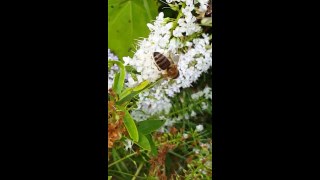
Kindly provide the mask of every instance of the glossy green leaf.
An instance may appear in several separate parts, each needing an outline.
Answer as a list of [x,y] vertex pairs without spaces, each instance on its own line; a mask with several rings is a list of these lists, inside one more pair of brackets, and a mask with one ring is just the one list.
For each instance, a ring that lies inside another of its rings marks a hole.
[[154,20],[158,13],[156,0],[108,0],[108,47],[121,59],[125,56],[132,56],[135,49],[136,40],[142,37],[147,37],[149,33],[149,28],[148,30],[147,24]]
[[137,145],[146,150],[151,150],[151,148],[148,138],[144,135],[140,133],[139,134],[139,141],[135,143],[137,144]]
[[129,134],[133,141],[137,142],[138,140],[139,142],[139,136],[137,128],[135,123],[129,112],[126,110],[125,109],[124,123],[127,130]]
[[142,121],[137,123],[138,131],[143,134],[149,134],[154,131],[155,131],[163,126],[165,122],[165,120],[144,120],[146,121]]
[[112,178],[112,176],[108,176],[108,180],[111,180]]

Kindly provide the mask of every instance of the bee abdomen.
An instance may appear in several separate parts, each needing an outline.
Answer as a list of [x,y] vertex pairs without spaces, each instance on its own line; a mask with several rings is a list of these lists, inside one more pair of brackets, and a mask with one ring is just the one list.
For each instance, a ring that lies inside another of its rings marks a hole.
[[171,64],[171,62],[162,54],[158,52],[154,52],[154,54],[153,55],[156,63],[162,70],[166,70]]

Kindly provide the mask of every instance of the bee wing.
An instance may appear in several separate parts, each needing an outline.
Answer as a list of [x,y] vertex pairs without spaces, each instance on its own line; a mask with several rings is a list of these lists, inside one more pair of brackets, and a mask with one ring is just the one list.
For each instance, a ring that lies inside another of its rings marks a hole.
[[179,61],[180,56],[177,54],[170,54],[170,57],[175,64],[177,64]]

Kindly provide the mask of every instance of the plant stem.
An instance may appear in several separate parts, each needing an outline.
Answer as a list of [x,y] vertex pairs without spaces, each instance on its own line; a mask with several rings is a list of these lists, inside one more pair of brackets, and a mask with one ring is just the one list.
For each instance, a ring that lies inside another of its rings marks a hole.
[[109,168],[114,165],[132,156],[138,153],[136,152],[133,153],[128,155],[114,162],[109,165],[108,164],[108,168]]
[[132,179],[133,180],[137,179],[136,178],[136,176],[137,178],[143,166],[143,164],[142,162],[139,166],[137,171]]
[[[134,175],[131,174],[122,172],[114,170],[109,170],[107,171],[112,172],[125,175],[132,176]],[[145,177],[137,176],[135,177],[145,179]]]
[[180,158],[185,160],[186,159],[183,155],[182,157],[181,155],[176,153],[172,151],[168,151],[169,153],[174,155]]
[[[190,106],[189,106],[185,108],[182,108],[181,110],[170,113],[167,115],[170,116],[176,114],[182,111],[185,111],[186,109],[190,109]],[[193,104],[194,105],[200,104],[202,102],[206,100],[203,100],[205,99],[201,100]]]

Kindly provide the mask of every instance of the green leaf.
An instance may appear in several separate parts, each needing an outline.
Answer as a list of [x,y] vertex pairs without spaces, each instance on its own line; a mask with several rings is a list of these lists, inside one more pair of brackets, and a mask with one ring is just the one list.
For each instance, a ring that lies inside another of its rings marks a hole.
[[148,86],[150,81],[146,80],[144,81],[137,86],[133,88],[128,88],[123,91],[119,96],[119,101],[115,103],[119,104],[123,104],[123,103],[131,101],[131,99],[150,86]]
[[111,180],[112,178],[112,176],[108,176],[108,180]]
[[125,77],[126,73],[124,65],[119,61],[114,61],[110,60],[109,59],[108,64],[117,64],[120,70],[120,72],[118,73],[116,73],[114,81],[113,88],[117,94],[120,94],[123,88],[124,84]]
[[114,79],[113,86],[113,90],[115,90],[118,94],[118,89],[119,89],[118,85],[119,83],[119,79],[120,73],[116,73]]
[[117,102],[115,103],[120,105],[121,104],[127,103],[125,102],[130,102],[132,98],[138,94],[138,92],[130,91],[129,94],[124,97]]
[[136,74],[141,74],[138,72],[137,71],[134,67],[130,65],[126,65],[125,68],[127,72],[130,72]]
[[138,81],[137,75],[134,73],[130,73],[131,77],[135,80],[133,81]]
[[163,126],[165,122],[165,120],[144,120],[146,121],[142,121],[137,123],[138,131],[143,134],[149,134],[154,131],[155,131]]
[[132,93],[133,89],[134,88],[126,88],[126,89],[121,92],[123,93],[120,93],[119,98],[120,100]]
[[142,37],[147,37],[149,30],[147,24],[154,20],[158,13],[156,1],[154,0],[108,0],[108,46],[114,53],[118,55],[119,59],[125,56],[128,56],[132,57],[135,44],[135,40],[136,40]]
[[149,141],[146,136],[140,133],[139,134],[139,141],[135,143],[137,144],[137,145],[146,150],[151,150],[151,147]]
[[144,136],[148,137],[147,138],[149,142],[151,149],[151,151],[152,155],[157,156],[158,154],[157,147],[156,147],[151,135],[152,134],[148,134]]
[[[141,83],[136,87],[127,89],[123,91],[124,92],[119,95],[119,101],[116,102],[117,105],[121,105],[127,102],[130,102],[132,98],[133,98],[140,93],[146,90],[151,88],[161,81],[161,78],[158,79],[158,80],[152,83],[148,83],[150,82],[146,80]],[[136,90],[138,91],[133,91]]]
[[127,130],[129,134],[133,141],[137,142],[138,140],[139,142],[139,136],[137,128],[135,123],[129,112],[126,110],[125,109],[124,123]]
[[134,91],[138,91],[142,90],[147,87],[148,84],[149,86],[149,82],[150,81],[146,80],[142,82],[137,86],[133,88]]
[[137,94],[146,87],[149,83],[149,82],[150,81],[146,80],[144,81],[137,86],[132,88],[128,88],[123,91],[119,96],[120,100],[132,93],[136,94],[135,95]]

